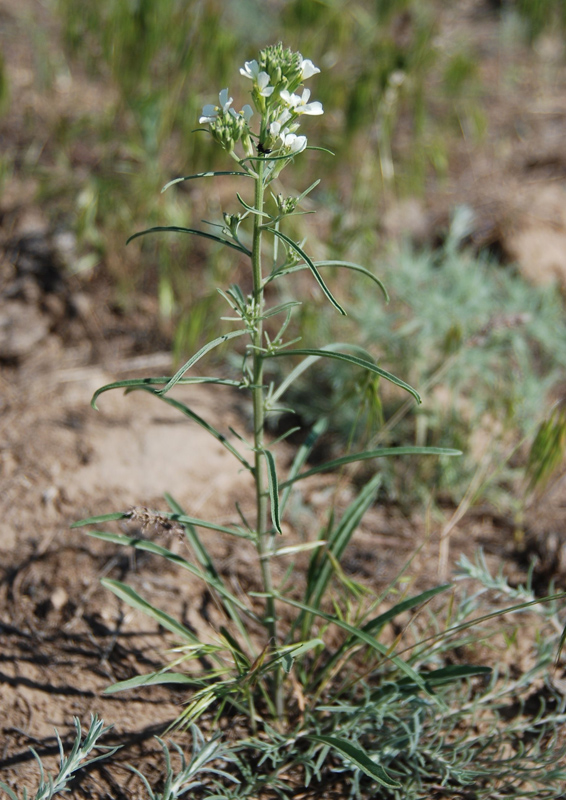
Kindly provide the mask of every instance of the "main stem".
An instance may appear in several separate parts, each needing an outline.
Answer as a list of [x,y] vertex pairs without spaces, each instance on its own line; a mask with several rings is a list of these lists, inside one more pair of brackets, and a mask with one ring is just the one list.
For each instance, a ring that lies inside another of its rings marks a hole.
[[[255,307],[255,325],[252,333],[253,385],[252,393],[253,401],[253,419],[254,435],[256,503],[256,545],[260,563],[264,591],[266,595],[265,615],[264,619],[272,644],[277,645],[277,628],[270,561],[270,555],[273,535],[268,524],[268,498],[266,490],[266,470],[264,450],[264,417],[263,358],[261,352],[263,333],[264,292],[262,270],[261,249],[264,196],[264,161],[258,161],[254,206],[258,213],[254,217],[252,252],[253,296]],[[279,669],[274,672],[274,693],[277,712],[281,717],[283,708]]]

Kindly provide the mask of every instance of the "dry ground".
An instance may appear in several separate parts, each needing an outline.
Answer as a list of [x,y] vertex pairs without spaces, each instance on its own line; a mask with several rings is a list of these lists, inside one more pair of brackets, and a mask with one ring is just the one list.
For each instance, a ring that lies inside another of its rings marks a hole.
[[[145,395],[104,395],[98,414],[88,406],[93,390],[110,380],[171,371],[168,344],[155,325],[155,313],[128,322],[108,310],[108,289],[95,281],[85,286],[67,279],[60,267],[61,243],[54,240],[43,209],[34,204],[34,182],[11,180],[1,200],[0,350],[0,776],[9,783],[34,787],[37,769],[28,749],[32,744],[42,756],[55,754],[54,725],[69,742],[73,714],[86,723],[89,713],[97,713],[115,727],[108,739],[126,745],[112,763],[92,770],[74,786],[73,796],[96,798],[142,797],[139,783],[122,765],[123,761],[142,765],[151,780],[162,770],[153,736],[174,719],[185,696],[176,690],[156,687],[107,698],[101,694],[109,683],[158,667],[167,641],[157,625],[129,609],[98,585],[104,575],[126,580],[197,631],[205,630],[208,608],[203,588],[147,555],[130,556],[68,527],[78,517],[138,506],[164,508],[163,491],[171,492],[190,513],[226,522],[233,519],[235,498],[251,508],[250,487],[224,450],[199,429]],[[489,144],[479,160],[462,158],[457,183],[433,202],[440,219],[449,203],[471,197],[479,214],[478,241],[498,244],[521,261],[536,280],[566,273],[566,254],[564,96],[552,91],[537,99],[537,87],[525,98],[510,97],[500,114],[501,141],[516,143],[502,153]],[[440,539],[453,511],[430,523],[420,511],[408,517],[395,508],[374,508],[355,536],[344,562],[345,571],[379,590],[389,583],[418,545],[423,545],[411,568],[415,587],[433,586],[444,568],[449,574],[460,552],[472,556],[477,545],[485,547],[492,565],[503,563],[518,578],[524,573],[513,557],[512,525],[487,509],[476,509],[451,528],[447,567]],[[1,0],[0,34],[12,83],[20,98],[19,110],[3,121],[2,138],[7,147],[18,147],[18,115],[35,108],[38,120],[51,111],[32,86],[30,44],[21,36],[23,13],[46,14],[42,3]],[[201,387],[186,392],[195,409],[224,431],[231,425],[246,430],[241,394]],[[289,537],[311,536],[331,499],[328,477],[306,483],[290,517]],[[207,540],[233,586],[255,587],[248,552],[217,536]],[[555,531],[565,530],[564,483],[548,501]],[[68,107],[85,100],[85,93],[97,87],[62,86],[56,101]],[[560,536],[547,561],[543,578],[560,577],[564,562]],[[508,128],[522,122],[522,137],[508,137]],[[172,536],[171,546],[183,552],[183,543]],[[495,69],[497,59],[487,60],[484,70]]]

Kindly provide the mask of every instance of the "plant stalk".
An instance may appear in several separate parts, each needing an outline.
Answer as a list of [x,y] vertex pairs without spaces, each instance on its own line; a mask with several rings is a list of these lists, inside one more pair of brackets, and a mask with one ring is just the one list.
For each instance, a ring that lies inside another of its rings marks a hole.
[[[251,335],[253,348],[252,352],[253,366],[253,417],[255,461],[254,468],[256,495],[256,546],[259,558],[263,587],[263,591],[267,594],[264,619],[272,645],[277,646],[277,626],[273,593],[273,586],[269,554],[272,548],[272,533],[268,524],[268,498],[266,490],[266,461],[264,453],[264,413],[263,358],[260,350],[262,346],[263,332],[264,289],[262,272],[261,249],[264,196],[264,161],[258,161],[254,206],[259,213],[254,216],[252,251],[253,295],[255,310],[254,328]],[[276,668],[274,675],[274,695],[277,712],[282,717],[283,707],[283,700],[280,682],[280,669]]]

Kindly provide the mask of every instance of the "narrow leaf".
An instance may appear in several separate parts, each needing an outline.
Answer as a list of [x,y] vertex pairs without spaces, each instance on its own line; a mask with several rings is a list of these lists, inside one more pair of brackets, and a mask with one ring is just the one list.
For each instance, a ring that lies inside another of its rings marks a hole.
[[255,618],[254,614],[246,607],[244,603],[229,592],[222,582],[204,573],[189,561],[152,541],[100,531],[89,531],[88,536],[124,546],[129,546],[163,557],[177,566],[186,570],[215,589],[218,593],[227,598],[230,602],[241,610]]
[[316,540],[318,541],[306,542],[301,544],[286,546],[278,549],[272,553],[272,557],[276,557],[286,555],[293,555],[297,553],[311,550],[328,544],[327,540]]
[[[365,513],[374,501],[381,481],[381,475],[375,475],[363,488],[344,513],[340,521],[328,535],[328,550],[338,562]],[[330,558],[324,553],[320,559],[315,552],[312,558],[307,578],[307,584],[306,597],[313,606],[318,608],[333,573],[333,566]],[[303,636],[308,632],[303,627]]]
[[280,506],[282,514],[290,495],[293,479],[297,474],[306,461],[320,435],[324,433],[329,423],[325,417],[320,417],[311,429],[305,440],[296,453],[293,463],[289,472],[289,477],[285,483],[285,487],[281,497]]
[[296,350],[289,350],[275,351],[265,355],[266,358],[285,356],[315,356],[339,360],[347,362],[375,373],[410,393],[420,405],[422,401],[420,396],[416,390],[406,383],[392,374],[380,368],[373,362],[353,356],[342,353],[321,349],[298,349]]
[[214,437],[218,441],[247,469],[253,473],[254,469],[250,463],[239,453],[223,434],[193,411],[185,404],[173,398],[167,397],[150,387],[145,386],[136,388],[139,390],[143,390],[155,396],[165,402],[179,411],[184,415],[198,424]]
[[80,520],[75,522],[70,525],[71,529],[85,526],[86,525],[97,524],[123,519],[128,517],[128,512],[116,512],[114,513],[96,516]]
[[338,751],[349,762],[380,784],[391,789],[400,787],[401,784],[394,780],[384,768],[374,762],[367,754],[367,753],[347,740],[342,738],[318,735],[307,735],[307,738],[330,747]]
[[315,264],[300,246],[284,233],[274,228],[267,229],[283,241],[299,254],[303,258],[319,284],[324,294],[331,303],[342,315],[346,315],[345,311],[335,299],[322,278]]
[[[232,603],[230,594],[226,589],[224,582],[214,565],[212,558],[198,535],[194,525],[187,523],[182,523],[188,540],[199,562],[205,571],[211,585],[216,588],[219,584],[224,587],[224,591],[218,593],[227,613],[231,618],[246,641],[249,642],[249,635],[238,611],[236,606]],[[165,499],[175,513],[180,516],[184,516],[183,509],[170,494],[165,494]]]
[[274,598],[308,613],[324,619],[348,632],[384,657],[389,660],[416,683],[426,692],[426,687],[424,681],[415,670],[401,658],[390,653],[388,648],[361,629],[357,628],[334,616],[324,613],[319,609],[305,603],[294,600],[275,591],[271,592]]
[[171,388],[177,384],[187,371],[207,353],[218,346],[231,339],[244,335],[248,331],[239,329],[225,334],[207,343],[182,366],[173,377],[169,379],[165,386],[162,389],[158,390],[160,394],[166,394]]
[[334,470],[347,464],[367,460],[383,457],[397,456],[416,455],[457,456],[463,455],[461,451],[447,448],[443,448],[422,446],[407,446],[405,447],[379,448],[375,450],[362,452],[341,457],[317,466],[306,471],[280,484],[280,488],[284,488],[293,483],[306,477],[322,472]]
[[165,612],[161,611],[141,597],[133,588],[119,581],[107,578],[103,578],[100,583],[129,605],[141,611],[158,622],[162,627],[179,636],[184,640],[194,644],[199,643],[198,638],[187,628]]
[[[360,273],[368,277],[379,287],[383,294],[386,302],[389,302],[389,296],[385,286],[380,279],[376,276],[368,269],[360,265],[353,262],[338,260],[325,260],[313,262],[316,268],[325,267],[339,267],[352,270]],[[267,282],[289,274],[307,269],[308,265],[305,263],[291,266],[274,271],[269,277]]]
[[130,689],[145,686],[171,684],[194,684],[195,680],[190,676],[182,673],[166,672],[155,672],[142,675],[138,675],[133,678],[118,682],[108,687],[104,690],[104,694],[111,694]]
[[178,183],[194,179],[229,175],[251,177],[250,173],[243,171],[218,171],[214,172],[205,172],[177,178],[170,181],[162,188],[161,193],[165,192],[170,187]]
[[381,628],[390,621],[402,613],[426,602],[435,596],[451,588],[452,584],[444,584],[423,592],[416,596],[407,599],[395,605],[395,606],[366,623],[363,627],[364,631],[373,633]]
[[[277,402],[280,398],[297,379],[304,372],[320,359],[321,355],[312,355],[302,360],[297,366],[296,365],[269,398],[272,405]],[[354,353],[358,353],[358,356],[364,359],[371,360],[367,351],[357,345],[353,345],[349,343],[337,342],[333,342],[319,349],[330,352],[346,350]]]
[[10,800],[18,800],[17,796],[8,785],[2,782],[0,782],[0,788],[9,796]]
[[126,244],[128,244],[137,238],[151,233],[162,232],[170,232],[187,233],[218,242],[231,248],[251,256],[251,252],[242,245],[207,232],[196,229],[187,228],[178,226],[157,226],[136,233],[132,235],[127,239]]
[[[100,395],[110,390],[123,388],[128,391],[147,387],[160,386],[165,385],[170,379],[169,375],[165,377],[141,378],[122,380],[105,385],[97,390],[94,394],[91,401],[91,406],[96,410],[98,410],[96,402]],[[178,381],[179,385],[200,384],[216,384],[233,386],[238,388],[242,386],[241,381],[208,377],[191,377],[189,378],[183,378]]]
[[275,460],[272,454],[269,450],[265,449],[263,451],[266,458],[268,470],[268,478],[270,501],[272,521],[274,526],[278,533],[282,533],[281,529],[279,503],[278,483]]

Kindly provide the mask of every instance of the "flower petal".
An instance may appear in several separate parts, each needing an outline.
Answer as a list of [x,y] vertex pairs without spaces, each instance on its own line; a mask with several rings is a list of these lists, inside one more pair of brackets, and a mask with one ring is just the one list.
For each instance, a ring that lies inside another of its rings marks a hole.
[[301,64],[301,71],[302,79],[305,80],[314,75],[320,72],[320,69],[316,67],[310,59],[304,59]]

